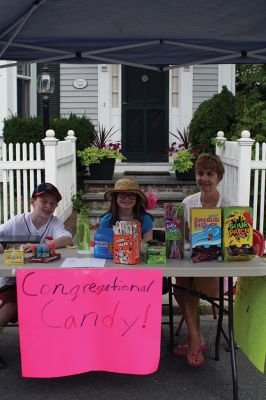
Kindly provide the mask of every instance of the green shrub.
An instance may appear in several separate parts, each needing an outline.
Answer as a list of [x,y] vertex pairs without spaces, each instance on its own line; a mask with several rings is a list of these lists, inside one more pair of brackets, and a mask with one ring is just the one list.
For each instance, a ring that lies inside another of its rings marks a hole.
[[[8,144],[11,143],[35,143],[40,142],[44,138],[42,130],[42,118],[38,117],[30,117],[24,118],[13,116],[4,120],[4,126],[3,130],[4,142]],[[94,127],[90,119],[84,116],[81,117],[71,114],[69,118],[51,118],[49,121],[49,127],[55,131],[55,137],[60,140],[64,140],[67,135],[67,130],[73,130],[77,139],[76,144],[77,150],[82,150],[91,145],[94,136]],[[81,164],[79,159],[77,159],[77,176],[78,188],[82,185],[84,171],[84,167]]]
[[233,132],[232,131],[236,116],[235,107],[235,96],[224,86],[222,90],[219,94],[214,95],[211,99],[204,101],[195,112],[190,124],[189,129],[191,137],[191,142],[193,147],[197,147],[201,145],[205,148],[206,151],[213,152],[215,147],[211,143],[211,139],[216,137],[217,132],[221,130],[225,132],[227,138],[230,139]]
[[7,119],[4,119],[4,123],[3,132],[4,141],[6,144],[13,143],[33,143],[40,142],[43,137],[42,130],[42,118],[38,117],[21,118],[16,116],[13,116]]
[[[35,143],[40,142],[44,137],[42,131],[42,118],[38,117],[30,117],[24,118],[13,116],[4,120],[3,134],[5,143]],[[81,150],[91,144],[93,137],[94,127],[91,121],[86,116],[81,117],[71,114],[69,118],[51,118],[49,121],[49,127],[55,131],[55,137],[60,140],[64,140],[67,135],[67,130],[74,130],[77,141],[77,149]]]

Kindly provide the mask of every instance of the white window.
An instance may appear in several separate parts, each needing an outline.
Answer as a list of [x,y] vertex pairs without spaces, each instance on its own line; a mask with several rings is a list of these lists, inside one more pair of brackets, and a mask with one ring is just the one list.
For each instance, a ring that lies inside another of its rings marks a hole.
[[171,73],[172,85],[172,97],[171,95],[172,101],[172,107],[178,108],[178,68],[176,68],[171,70],[172,74]]
[[119,65],[112,65],[112,107],[115,108],[119,106]]
[[30,65],[19,65],[17,68],[17,113],[19,117],[26,117],[30,116],[30,95],[31,73],[31,69]]

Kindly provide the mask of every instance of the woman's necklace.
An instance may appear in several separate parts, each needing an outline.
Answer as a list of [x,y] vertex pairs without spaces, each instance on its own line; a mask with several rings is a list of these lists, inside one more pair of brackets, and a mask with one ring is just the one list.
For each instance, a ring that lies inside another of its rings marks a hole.
[[203,208],[207,208],[216,207],[219,200],[219,193],[217,193],[214,197],[213,199],[213,197],[210,199],[205,200],[201,199],[201,204]]

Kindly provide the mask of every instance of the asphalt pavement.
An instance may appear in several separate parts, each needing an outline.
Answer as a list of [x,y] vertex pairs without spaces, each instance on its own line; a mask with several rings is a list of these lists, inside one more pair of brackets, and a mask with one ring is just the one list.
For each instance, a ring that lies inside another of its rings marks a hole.
[[[164,400],[169,399],[196,400],[200,399],[209,400],[233,400],[230,355],[226,349],[226,345],[222,338],[220,360],[214,362],[214,346],[216,322],[211,315],[205,315],[201,317],[202,325],[202,330],[208,344],[206,354],[206,362],[202,367],[193,368],[186,365],[185,358],[178,358],[169,352],[169,343],[168,326],[163,327],[163,347],[167,349],[165,356],[161,358],[159,367],[156,373],[144,376],[118,374],[103,372],[92,372],[68,377],[48,379],[30,379],[21,377],[18,331],[16,327],[5,328],[0,334],[0,353],[7,363],[7,367],[0,369],[0,400],[46,400],[50,399],[69,400],[97,400],[140,400]],[[239,388],[239,400],[266,400],[266,377],[255,368],[238,348],[237,357]],[[186,328],[183,328],[180,339],[184,338]]]

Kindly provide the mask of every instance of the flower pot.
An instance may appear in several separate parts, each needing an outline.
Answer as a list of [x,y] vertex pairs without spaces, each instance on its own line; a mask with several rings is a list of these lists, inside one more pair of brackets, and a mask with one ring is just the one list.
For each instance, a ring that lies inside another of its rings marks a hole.
[[177,181],[195,181],[195,173],[194,168],[186,172],[182,173],[175,171]]
[[113,177],[116,159],[112,158],[105,158],[98,164],[93,164],[89,165],[90,175],[90,179],[97,180],[111,180]]

